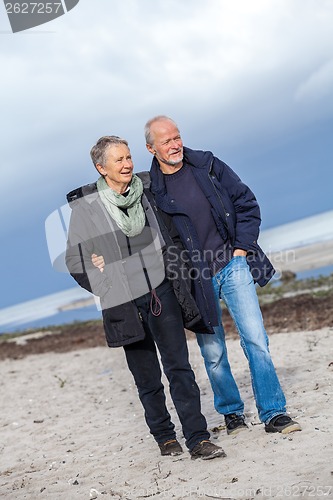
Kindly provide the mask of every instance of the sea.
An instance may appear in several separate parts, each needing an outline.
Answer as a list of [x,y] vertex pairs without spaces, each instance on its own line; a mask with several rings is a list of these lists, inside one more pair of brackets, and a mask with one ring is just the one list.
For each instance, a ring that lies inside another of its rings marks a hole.
[[[61,310],[62,305],[77,301],[82,299],[86,300],[89,294],[82,289],[78,288],[74,288],[65,291],[53,294],[0,310],[0,334],[20,332],[31,329],[47,328],[48,326],[52,326],[99,319],[101,318],[101,312],[95,304],[91,304],[84,307],[80,307],[73,309]],[[305,271],[297,274],[297,279],[304,279],[312,277],[327,276],[333,273],[333,266],[327,266],[322,268]]]
[[[101,318],[101,312],[96,305],[90,293],[78,286],[70,289],[2,309],[0,311],[0,334],[19,332],[31,329],[46,328],[49,326],[61,325],[78,321],[87,321]],[[75,307],[79,304],[89,304],[82,307]],[[74,304],[74,309],[70,306]]]

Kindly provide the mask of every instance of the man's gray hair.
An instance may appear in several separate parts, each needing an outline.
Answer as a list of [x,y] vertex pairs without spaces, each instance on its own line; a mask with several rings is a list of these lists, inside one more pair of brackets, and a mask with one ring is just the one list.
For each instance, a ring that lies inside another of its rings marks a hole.
[[109,147],[113,145],[118,145],[123,144],[128,147],[128,142],[124,139],[117,136],[102,136],[97,142],[91,149],[90,154],[92,160],[96,168],[97,163],[104,166],[106,161],[106,154]]
[[165,115],[158,115],[148,120],[144,128],[145,137],[146,141],[146,144],[153,145],[153,140],[151,134],[151,125],[154,123],[158,121],[162,121],[166,120],[172,122],[177,128],[178,130],[178,126],[173,119]]

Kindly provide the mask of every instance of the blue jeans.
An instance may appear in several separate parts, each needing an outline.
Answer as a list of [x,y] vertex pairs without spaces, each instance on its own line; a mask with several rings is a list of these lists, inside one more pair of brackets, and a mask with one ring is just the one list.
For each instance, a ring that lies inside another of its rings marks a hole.
[[[286,412],[286,401],[282,390],[270,355],[268,338],[265,330],[254,283],[245,257],[235,256],[228,264],[212,278],[218,308],[220,308],[220,298],[224,301],[237,328],[240,338],[240,342],[249,364],[253,391],[260,420],[265,423],[275,416]],[[197,339],[214,395],[214,404],[217,412],[225,415],[233,413],[240,415],[244,413],[244,405],[229,365],[224,329],[221,320],[219,326],[215,328],[215,335],[197,334]]]

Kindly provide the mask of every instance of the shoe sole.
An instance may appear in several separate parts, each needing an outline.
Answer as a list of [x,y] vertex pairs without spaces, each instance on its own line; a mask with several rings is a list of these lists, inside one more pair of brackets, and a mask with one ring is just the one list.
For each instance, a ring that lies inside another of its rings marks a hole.
[[179,450],[179,452],[163,453],[161,453],[161,456],[178,456],[182,454],[183,452],[184,451],[180,452]]
[[286,434],[297,431],[301,431],[302,430],[300,425],[297,423],[298,424],[294,424],[287,427],[281,431],[282,434]]
[[279,429],[268,429],[270,430],[265,429],[267,433],[276,433],[278,432],[282,434],[289,434],[289,433],[302,430],[301,426],[297,423],[286,426],[285,428]]
[[236,435],[242,432],[243,431],[248,430],[248,426],[247,425],[245,426],[241,426],[236,428],[232,430],[227,429],[227,434],[230,435]]
[[194,460],[199,458],[203,460],[208,460],[220,457],[225,457],[227,456],[224,450],[216,450],[216,451],[209,455],[210,456],[205,456],[199,455],[191,456],[191,460],[192,458]]

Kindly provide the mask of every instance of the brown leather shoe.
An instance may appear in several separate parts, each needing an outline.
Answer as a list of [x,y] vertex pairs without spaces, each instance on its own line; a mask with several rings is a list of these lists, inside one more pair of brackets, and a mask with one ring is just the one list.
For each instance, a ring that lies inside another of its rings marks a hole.
[[164,443],[158,443],[161,453],[162,456],[175,456],[179,455],[184,452],[183,451],[182,447],[176,439],[173,439],[169,440]]
[[200,458],[206,460],[213,459],[219,457],[226,457],[226,454],[222,448],[214,444],[208,440],[203,440],[196,445],[190,452],[191,458],[193,459]]

